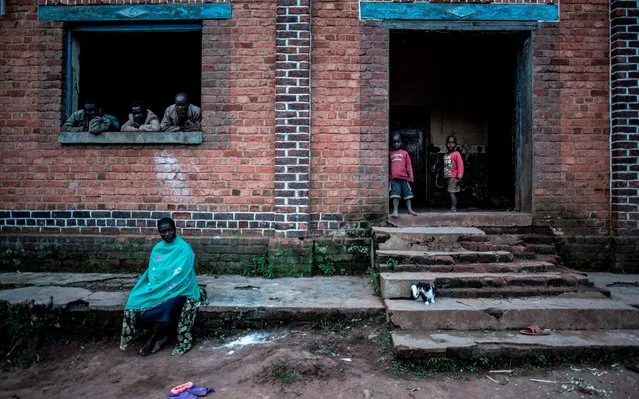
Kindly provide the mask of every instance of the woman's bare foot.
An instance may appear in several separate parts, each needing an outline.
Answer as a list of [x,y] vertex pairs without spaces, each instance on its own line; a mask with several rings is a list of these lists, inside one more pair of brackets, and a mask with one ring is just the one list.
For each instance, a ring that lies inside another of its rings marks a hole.
[[418,213],[412,210],[407,211],[410,212],[408,213],[414,216],[417,216],[418,214]]
[[395,218],[399,216],[398,213],[394,212],[393,213],[392,212],[390,216],[392,217],[396,217]]
[[143,356],[147,356],[153,353],[154,353],[153,350],[156,344],[155,336],[152,336],[139,351],[139,354]]

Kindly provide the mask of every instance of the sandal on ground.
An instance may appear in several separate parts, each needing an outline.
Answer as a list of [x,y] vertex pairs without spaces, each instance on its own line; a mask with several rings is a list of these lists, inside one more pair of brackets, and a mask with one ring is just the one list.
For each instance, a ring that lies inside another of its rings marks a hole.
[[191,382],[186,382],[186,383],[178,385],[174,387],[170,390],[170,393],[173,395],[177,395],[188,389],[192,388],[194,384]]
[[549,333],[548,332],[541,329],[540,326],[536,325],[530,325],[521,330],[520,329],[520,333],[525,335],[536,336],[549,335]]

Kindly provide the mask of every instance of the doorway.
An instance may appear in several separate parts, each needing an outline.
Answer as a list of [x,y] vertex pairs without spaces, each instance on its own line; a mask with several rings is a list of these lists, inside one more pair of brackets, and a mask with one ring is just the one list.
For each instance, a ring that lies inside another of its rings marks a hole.
[[530,173],[531,165],[521,163],[530,163],[530,140],[522,140],[523,135],[531,134],[526,126],[532,122],[526,116],[531,107],[528,94],[530,88],[526,48],[530,38],[530,32],[443,32],[394,30],[390,32],[390,98],[389,133],[401,133],[406,150],[411,156],[415,177],[414,191],[416,207],[433,209],[446,208],[450,206],[442,171],[442,160],[448,135],[455,135],[465,168],[462,189],[458,196],[459,206],[467,209],[520,210],[527,207],[530,197],[516,188],[519,183],[530,184],[530,180],[521,173]]

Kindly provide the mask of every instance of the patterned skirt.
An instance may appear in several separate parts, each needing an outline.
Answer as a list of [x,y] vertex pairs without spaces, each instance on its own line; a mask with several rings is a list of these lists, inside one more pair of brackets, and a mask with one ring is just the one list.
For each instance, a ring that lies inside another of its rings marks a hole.
[[[200,285],[200,299],[186,298],[178,319],[176,331],[177,342],[171,353],[173,355],[183,354],[191,349],[193,339],[191,331],[194,323],[197,310],[200,306],[208,303],[206,290]],[[125,310],[123,320],[120,344],[120,349],[126,350],[128,346],[138,335],[139,320],[142,312]]]

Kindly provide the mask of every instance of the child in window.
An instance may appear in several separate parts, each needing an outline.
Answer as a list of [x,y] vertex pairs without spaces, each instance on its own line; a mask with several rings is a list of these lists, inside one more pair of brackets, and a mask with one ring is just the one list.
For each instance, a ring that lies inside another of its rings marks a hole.
[[392,217],[398,217],[398,209],[400,197],[405,200],[409,214],[414,215],[418,214],[412,210],[411,203],[411,198],[413,198],[413,194],[409,183],[414,181],[413,172],[410,156],[402,147],[402,140],[399,132],[392,135],[392,148],[390,152],[390,160],[389,164],[391,193],[390,197],[393,202],[393,208]]
[[456,136],[452,135],[446,139],[446,145],[448,152],[443,156],[444,165],[443,172],[447,182],[447,190],[451,199],[451,211],[454,212],[457,210],[457,202],[456,193],[460,191],[460,181],[463,177],[464,169],[463,161],[460,153],[456,150],[457,144]]

